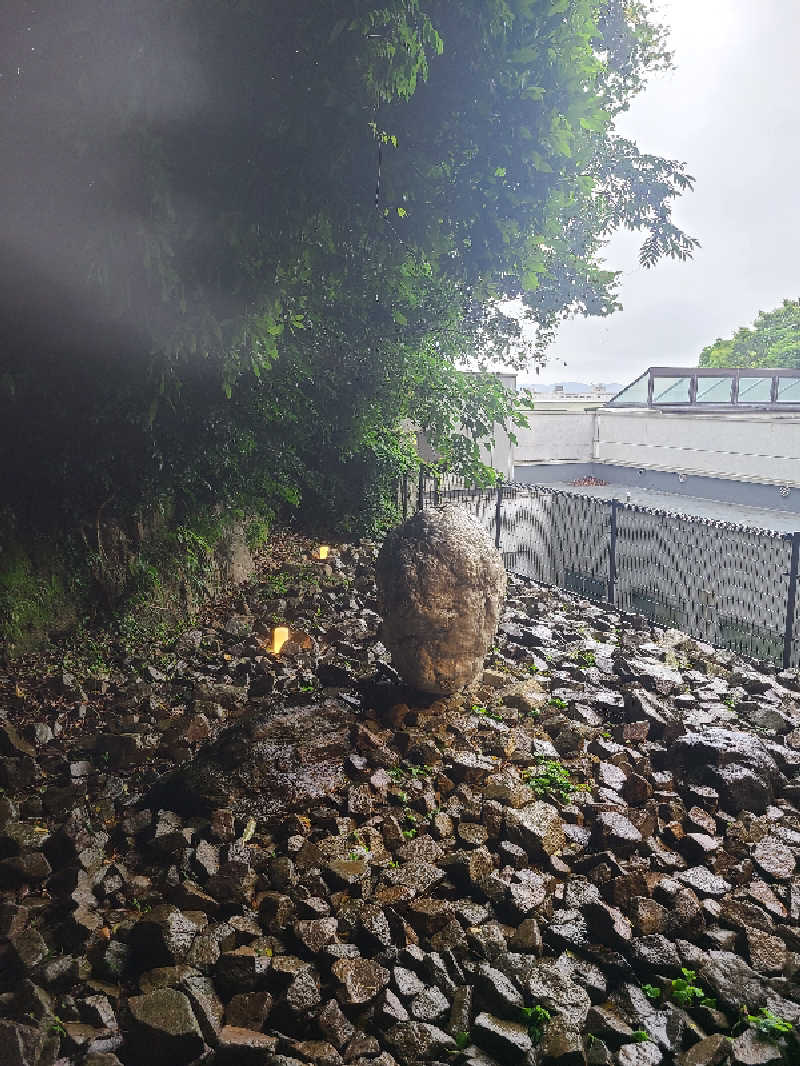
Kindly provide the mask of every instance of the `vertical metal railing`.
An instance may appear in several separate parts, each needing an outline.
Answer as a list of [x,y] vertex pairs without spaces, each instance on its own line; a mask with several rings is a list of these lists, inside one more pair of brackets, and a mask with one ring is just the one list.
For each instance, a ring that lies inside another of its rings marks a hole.
[[800,559],[800,532],[794,532],[791,536],[791,546],[790,567],[788,576],[787,603],[783,653],[783,668],[788,668],[792,665],[794,638],[794,628],[796,609],[796,597],[798,573],[798,563]]
[[[800,661],[800,597],[796,594],[800,567],[800,533],[784,534],[666,512],[541,486],[516,486],[499,480],[495,488],[482,489],[446,474],[436,478],[428,489],[428,470],[421,468],[417,486],[417,510],[436,505],[444,499],[464,504],[490,535],[510,571],[546,584],[555,585],[624,611],[642,614],[659,624],[676,626],[697,639],[789,667]],[[401,496],[408,501],[407,479]]]

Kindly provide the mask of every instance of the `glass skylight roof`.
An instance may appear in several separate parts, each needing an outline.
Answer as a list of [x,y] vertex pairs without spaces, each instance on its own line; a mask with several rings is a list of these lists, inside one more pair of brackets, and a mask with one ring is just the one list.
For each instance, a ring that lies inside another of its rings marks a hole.
[[614,397],[607,406],[622,407],[651,407],[661,409],[702,410],[775,410],[800,409],[800,369],[762,368],[756,369],[740,368],[652,367]]

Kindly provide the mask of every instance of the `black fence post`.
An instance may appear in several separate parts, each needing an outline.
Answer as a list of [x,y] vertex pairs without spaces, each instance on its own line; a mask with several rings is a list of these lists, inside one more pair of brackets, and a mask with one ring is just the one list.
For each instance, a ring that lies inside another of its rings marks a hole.
[[402,515],[404,521],[408,518],[408,475],[406,472],[402,478]]
[[425,471],[425,467],[421,465],[419,471],[417,501],[417,511],[423,510],[424,504]]
[[787,595],[787,608],[784,637],[783,664],[784,669],[788,669],[791,665],[794,628],[798,572],[798,563],[800,559],[800,532],[795,532],[790,535],[791,543],[791,550],[789,580]]
[[440,481],[438,473],[434,474],[434,505],[437,506],[441,503],[440,491]]
[[617,534],[617,512],[619,505],[619,500],[611,499],[610,526],[609,551],[609,573],[607,595],[608,604],[614,605],[616,598],[616,581],[617,577],[616,556]]
[[497,492],[495,516],[496,529],[495,530],[495,546],[498,551],[500,547],[501,525],[501,520],[503,493],[503,481],[501,476],[497,483]]

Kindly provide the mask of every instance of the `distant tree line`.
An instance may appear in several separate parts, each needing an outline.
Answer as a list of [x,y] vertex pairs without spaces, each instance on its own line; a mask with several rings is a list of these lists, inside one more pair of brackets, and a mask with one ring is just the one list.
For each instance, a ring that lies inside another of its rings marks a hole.
[[780,307],[770,311],[759,313],[752,327],[740,327],[730,338],[717,340],[701,352],[699,365],[706,367],[761,367],[800,368],[800,300],[785,299]]

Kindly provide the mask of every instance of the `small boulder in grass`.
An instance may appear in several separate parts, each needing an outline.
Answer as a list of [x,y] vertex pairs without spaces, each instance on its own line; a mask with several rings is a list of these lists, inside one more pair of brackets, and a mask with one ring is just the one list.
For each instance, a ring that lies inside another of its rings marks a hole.
[[474,682],[482,672],[484,658],[494,642],[507,584],[503,561],[484,530],[463,506],[448,503],[436,508],[419,512],[387,535],[378,557],[376,568],[379,610],[383,618],[382,641],[391,653],[394,666],[408,686],[427,693],[452,694]]

